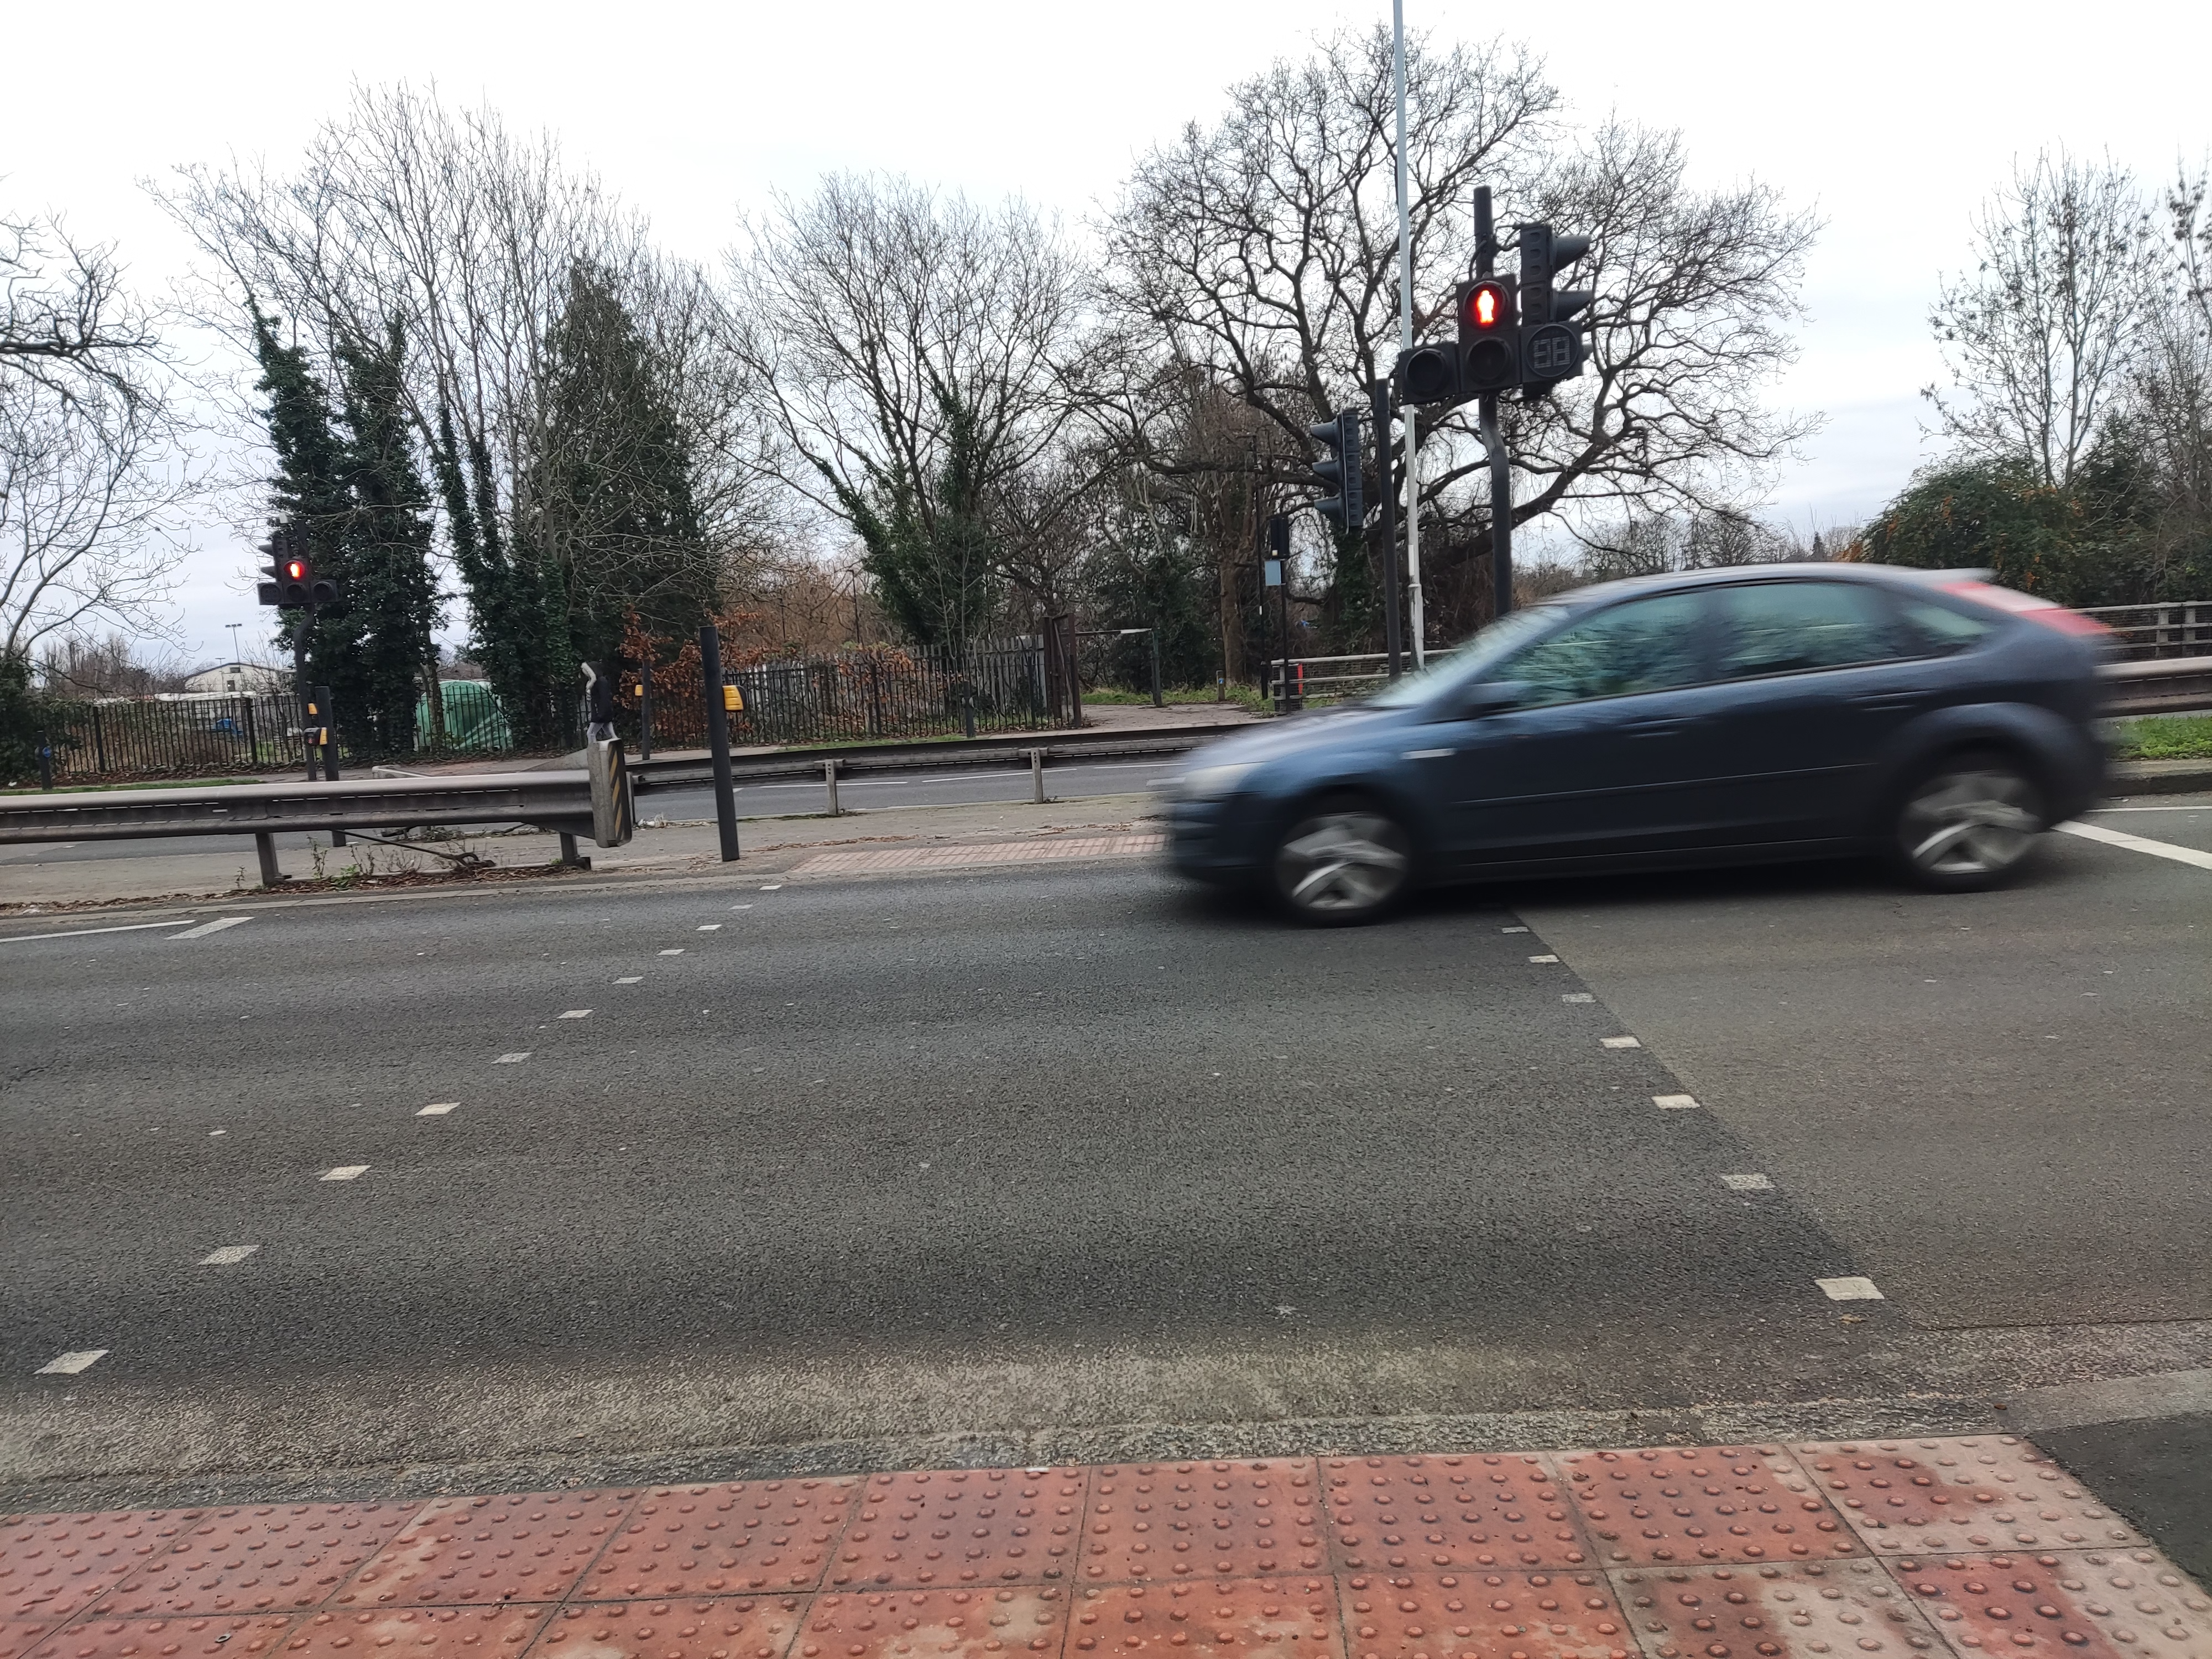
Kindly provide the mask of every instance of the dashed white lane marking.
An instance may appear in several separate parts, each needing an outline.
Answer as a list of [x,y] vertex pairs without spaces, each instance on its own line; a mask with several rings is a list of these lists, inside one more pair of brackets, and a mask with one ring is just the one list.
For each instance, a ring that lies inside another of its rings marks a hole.
[[759,890],[765,892],[781,890],[783,884],[779,883],[763,885]]
[[107,1354],[109,1350],[104,1349],[64,1352],[37,1370],[35,1375],[76,1375],[85,1370]]
[[1528,960],[1531,964],[1540,964],[1556,963],[1559,962],[1559,957],[1555,954],[1536,954],[1528,956]]
[[1723,1174],[1719,1177],[1724,1186],[1734,1191],[1758,1191],[1772,1190],[1773,1184],[1770,1177],[1763,1174],[1748,1173],[1745,1174]]
[[585,1009],[574,1009],[563,1012],[558,1018],[564,1020],[581,1019],[588,1017],[592,1011],[588,1008]]
[[14,936],[0,939],[0,943],[30,942],[179,927],[196,920],[189,915],[163,921],[76,930],[34,935]]
[[198,939],[246,923],[254,918],[248,916],[228,916],[209,921],[172,936],[173,939],[179,940]]
[[1870,1279],[1863,1276],[1842,1276],[1816,1279],[1815,1283],[1832,1301],[1881,1300],[1886,1298]]
[[1595,1002],[1594,994],[1587,993],[1562,994],[1561,1001],[1566,1004],[1591,1004]]
[[1653,1103],[1662,1109],[1674,1110],[1698,1109],[1699,1102],[1693,1096],[1687,1094],[1668,1094],[1652,1096]]
[[1641,1047],[1640,1039],[1633,1036],[1617,1036],[1601,1038],[1601,1046],[1609,1049],[1620,1049],[1637,1048]]
[[459,1103],[456,1102],[432,1103],[419,1109],[416,1115],[448,1115],[456,1109]]
[[323,1182],[351,1182],[368,1170],[368,1165],[337,1166],[326,1171],[320,1178]]
[[611,982],[619,985],[624,985],[640,983],[642,979],[641,975],[620,977]]
[[750,902],[734,904],[731,908],[732,911],[740,911],[748,910],[753,907]]
[[701,924],[697,927],[696,931],[719,931],[723,925],[720,923],[710,923],[708,924]]
[[223,1266],[234,1265],[244,1261],[261,1248],[257,1243],[219,1247],[201,1259],[198,1265],[208,1266]]
[[2142,837],[2100,826],[2070,821],[2057,826],[2061,831],[2108,844],[2168,859],[2203,869],[2212,870],[2212,853]]
[[1531,932],[1528,926],[1510,926],[1503,927],[1499,930],[1504,934],[1524,934]]
[[663,957],[671,957],[683,954],[684,950],[681,947],[672,948],[661,950],[659,954]]
[[532,1051],[517,1051],[502,1054],[497,1057],[493,1063],[504,1064],[520,1063],[529,1059]]

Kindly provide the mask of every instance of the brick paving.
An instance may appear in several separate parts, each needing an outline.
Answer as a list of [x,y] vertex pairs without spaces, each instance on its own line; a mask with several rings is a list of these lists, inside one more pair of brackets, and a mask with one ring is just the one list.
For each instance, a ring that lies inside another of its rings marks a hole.
[[1403,1456],[1199,1460],[1061,1468],[954,1470],[353,1504],[286,1504],[0,1517],[0,1659],[1856,1659],[2212,1658],[2212,1598],[2028,1442],[1985,1436],[1872,1442]]

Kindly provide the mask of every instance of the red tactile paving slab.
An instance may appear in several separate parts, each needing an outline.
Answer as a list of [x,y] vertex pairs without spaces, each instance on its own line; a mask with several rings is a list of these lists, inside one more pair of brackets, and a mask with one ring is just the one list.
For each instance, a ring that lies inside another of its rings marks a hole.
[[34,1621],[0,1620],[0,1659],[21,1659],[61,1622],[58,1618]]
[[1583,1566],[1591,1560],[1591,1547],[1550,1465],[1534,1455],[1481,1455],[1463,1456],[1325,1459],[1321,1462],[1329,1520],[1341,1563],[1346,1569],[1394,1571]]
[[1351,1659],[1626,1659],[1637,1648],[1619,1602],[1601,1572],[1358,1575],[1345,1580],[1343,1591]]
[[1649,1565],[1824,1559],[1855,1554],[1859,1547],[1850,1530],[1791,1461],[1776,1448],[1725,1447],[1567,1453],[1553,1456],[1589,1532],[1601,1565]]
[[782,1659],[804,1614],[805,1597],[717,1597],[575,1604],[562,1609],[531,1651],[530,1659]]
[[630,1511],[638,1495],[633,1492],[574,1491],[438,1499],[427,1506],[337,1593],[332,1605],[343,1607],[444,1606],[557,1601],[569,1594]]
[[874,1475],[864,1482],[857,1511],[843,1536],[828,1579],[830,1586],[929,1587],[933,1585],[1060,1582],[1073,1576],[1081,1540],[1087,1476],[1080,1468],[1039,1470],[981,1469]]
[[2060,1467],[2015,1437],[1989,1437],[1934,1440],[1825,1443],[1799,1446],[1797,1455],[1869,1547],[1886,1553],[2021,1548],[2066,1549],[2140,1545],[2140,1534],[2100,1504]]
[[181,1512],[173,1536],[119,1585],[100,1610],[125,1616],[175,1616],[207,1613],[298,1611],[321,1604],[392,1538],[420,1508],[418,1503],[239,1506]]
[[1068,1591],[1054,1585],[826,1594],[815,1597],[792,1652],[797,1659],[928,1659],[949,1655],[959,1659],[989,1654],[1060,1653],[1066,1629]]
[[276,1659],[455,1659],[455,1656],[519,1656],[527,1648],[552,1609],[545,1605],[508,1604],[486,1607],[387,1607],[323,1610],[303,1620],[283,1643]]
[[1932,1630],[1877,1560],[1850,1559],[1727,1567],[1627,1570],[1612,1575],[1632,1620],[1654,1659],[1776,1659],[1776,1656],[1834,1655],[1850,1659],[1863,1654],[1906,1659],[1912,1653],[1942,1651]]
[[1077,1591],[1067,1656],[1136,1655],[1168,1652],[1198,1659],[1216,1656],[1264,1656],[1266,1659],[1340,1659],[1344,1650],[1336,1587],[1330,1578],[1316,1576],[1264,1579],[1227,1579],[1089,1586]]
[[247,1615],[227,1614],[149,1619],[88,1619],[81,1620],[34,1650],[33,1659],[240,1659],[240,1656],[272,1656],[292,1622],[292,1615]]
[[1188,1577],[1259,1577],[1328,1571],[1316,1467],[1310,1459],[1218,1461],[1101,1467],[1094,1470],[1079,1576],[1086,1583]]
[[1887,1565],[1953,1647],[1964,1654],[2081,1654],[2089,1659],[2212,1659],[2212,1601],[2153,1550],[1999,1553],[1893,1559]]
[[581,1594],[593,1600],[647,1598],[708,1593],[808,1589],[817,1585],[860,1494],[860,1481],[850,1478],[794,1480],[657,1488],[642,1497],[586,1576]]
[[62,1514],[12,1516],[0,1522],[0,1618],[56,1623],[82,1610],[165,1545],[178,1523],[174,1516],[156,1511]]

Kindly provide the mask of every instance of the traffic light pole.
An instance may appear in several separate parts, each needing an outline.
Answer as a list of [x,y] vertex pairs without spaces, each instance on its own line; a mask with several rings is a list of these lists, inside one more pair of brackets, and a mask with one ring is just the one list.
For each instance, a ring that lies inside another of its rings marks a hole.
[[1490,507],[1495,617],[1504,617],[1513,610],[1512,540],[1512,494],[1509,457],[1499,427],[1497,394],[1486,394],[1480,399],[1480,428],[1489,460],[1491,492]]
[[718,629],[711,623],[702,627],[699,633],[703,699],[711,759],[721,862],[737,861],[740,856],[729,740],[728,723]]
[[[1380,478],[1379,532],[1385,554],[1386,588],[1386,643],[1389,678],[1395,681],[1402,672],[1401,604],[1401,569],[1396,537],[1395,496],[1392,485],[1390,447],[1389,439],[1391,410],[1390,384],[1387,380],[1377,380],[1370,388]],[[1404,414],[1410,432],[1413,415],[1409,408]]]

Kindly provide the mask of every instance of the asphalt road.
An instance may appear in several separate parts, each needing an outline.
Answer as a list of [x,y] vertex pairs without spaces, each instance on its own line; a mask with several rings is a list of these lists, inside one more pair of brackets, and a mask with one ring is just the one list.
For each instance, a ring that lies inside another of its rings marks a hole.
[[[1033,781],[1026,763],[1017,769],[974,766],[927,772],[840,778],[840,807],[848,813],[899,806],[1026,802],[1032,799]],[[251,866],[252,848],[237,836],[0,846],[0,866],[59,864],[211,852],[229,853]],[[1047,768],[1047,789],[1053,799],[1070,799],[1139,791],[1175,771],[1180,758],[1168,756],[1128,761],[1065,762]],[[825,787],[819,780],[750,783],[737,789],[737,807],[741,818],[813,813],[825,810]],[[636,796],[640,819],[702,820],[713,818],[715,809],[711,788],[702,786],[650,789]],[[280,850],[303,851],[311,844],[309,836],[275,836]]]
[[[1861,869],[1759,872],[1438,895],[1382,928],[1303,933],[1132,864],[909,878],[736,880],[247,907],[239,926],[177,938],[178,926],[0,943],[0,1506],[195,1492],[369,1489],[405,1468],[483,1484],[643,1471],[1367,1445],[1978,1426],[2070,1389],[2071,1424],[2097,1423],[2110,1381],[2212,1367],[2212,1251],[2205,1250],[2212,872],[2140,851],[2060,835],[2033,880],[1993,896],[1908,896]],[[2099,819],[2187,847],[2212,840],[2212,803]],[[1817,1281],[1861,1276],[1883,1299],[1833,1301]],[[33,1375],[61,1354],[99,1350],[80,1375]]]

